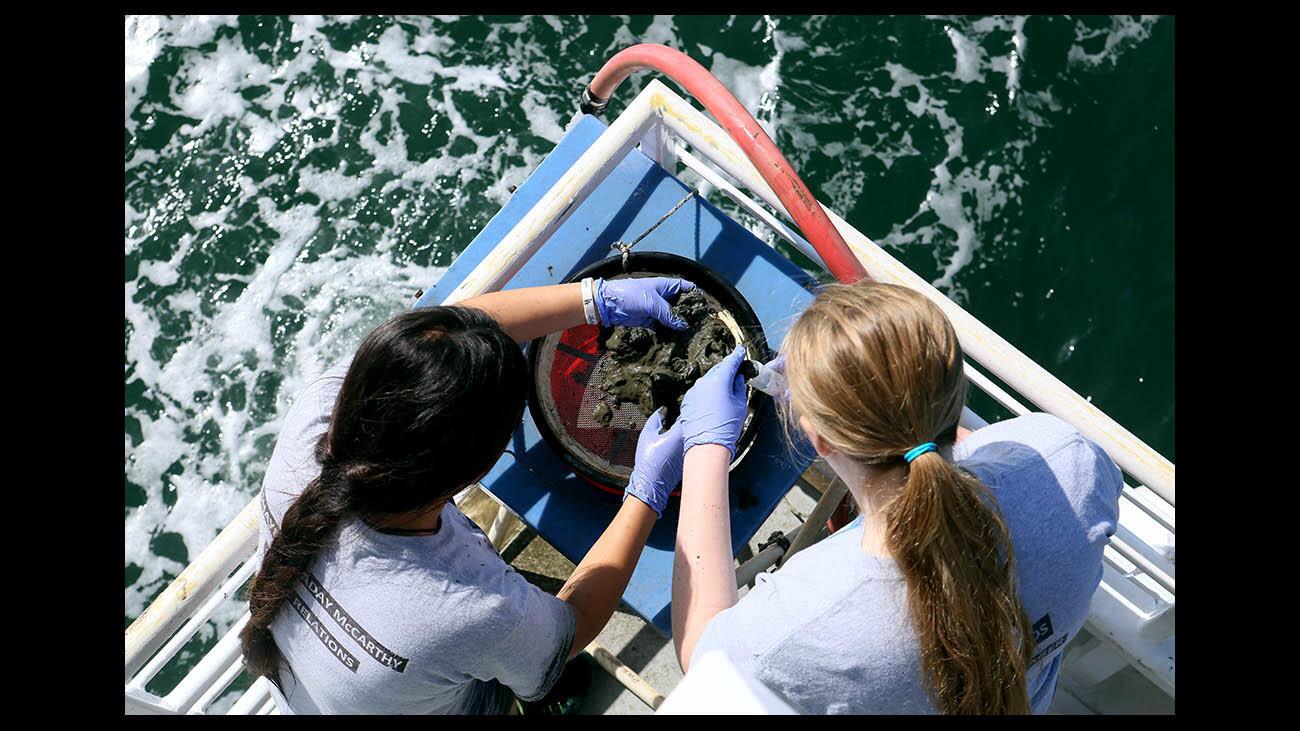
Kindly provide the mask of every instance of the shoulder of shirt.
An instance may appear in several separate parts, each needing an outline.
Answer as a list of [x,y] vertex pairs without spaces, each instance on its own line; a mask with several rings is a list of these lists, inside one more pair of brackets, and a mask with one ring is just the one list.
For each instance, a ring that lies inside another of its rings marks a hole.
[[307,383],[298,393],[295,404],[303,395],[325,389],[338,389],[346,375],[351,363],[351,356],[332,366]]
[[296,393],[285,415],[281,430],[280,438],[290,437],[295,434],[306,431],[319,431],[321,422],[327,422],[331,414],[337,394],[351,362],[350,357],[323,372]]
[[456,539],[463,545],[469,545],[482,554],[484,566],[476,566],[473,561],[455,563],[448,567],[451,576],[477,597],[473,600],[488,605],[498,605],[515,608],[522,612],[524,608],[512,603],[523,592],[545,592],[530,583],[511,566],[503,560],[487,540],[481,529],[467,516],[452,505],[444,507],[445,525],[456,533]]
[[1032,460],[1016,459],[1016,453],[1028,449],[1050,464],[1066,461],[1087,460],[1102,462],[1109,465],[1117,478],[1120,474],[1110,457],[1097,445],[1068,423],[1054,415],[1036,412],[1000,422],[977,430],[953,449],[953,460],[964,467],[976,466],[994,470],[1000,476],[1033,467]]

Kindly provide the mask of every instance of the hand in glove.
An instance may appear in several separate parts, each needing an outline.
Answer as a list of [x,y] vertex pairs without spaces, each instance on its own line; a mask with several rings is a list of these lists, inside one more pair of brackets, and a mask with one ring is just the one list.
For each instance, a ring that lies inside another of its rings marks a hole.
[[667,298],[693,290],[697,287],[688,280],[666,277],[645,277],[647,278],[596,279],[593,284],[593,293],[600,321],[605,326],[625,325],[643,327],[649,327],[656,321],[676,330],[685,330],[688,324],[681,318],[673,314]]
[[684,451],[701,444],[717,444],[727,447],[734,460],[736,443],[740,435],[747,412],[747,392],[744,377],[738,372],[746,354],[744,346],[737,346],[735,350],[701,377],[684,396],[679,423],[683,424]]
[[682,419],[678,419],[670,429],[661,434],[663,409],[659,409],[647,420],[638,440],[633,470],[624,497],[631,495],[646,503],[661,517],[671,491],[681,482],[684,456]]

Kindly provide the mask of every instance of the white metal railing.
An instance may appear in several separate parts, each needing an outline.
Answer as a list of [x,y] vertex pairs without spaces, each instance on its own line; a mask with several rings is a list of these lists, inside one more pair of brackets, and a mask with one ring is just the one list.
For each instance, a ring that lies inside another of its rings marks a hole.
[[[674,174],[679,160],[820,266],[822,260],[802,236],[721,175],[726,174],[788,220],[794,220],[728,134],[657,79],[651,80],[626,109],[444,300],[447,305],[503,286],[636,145]],[[259,503],[255,498],[126,631],[126,695],[128,712],[200,713],[234,681],[242,667],[237,638],[247,613],[164,699],[150,695],[143,688],[255,569],[247,560],[255,552]],[[1173,533],[1174,466],[840,218],[831,208],[822,207],[874,279],[910,286],[936,302],[950,318],[969,357],[1038,406],[1072,424],[1099,445],[1145,488],[1125,487],[1124,498],[1151,524]],[[1088,648],[1098,667],[1114,665],[1115,651],[1173,696],[1173,564],[1152,547],[1149,524],[1118,535],[1107,550],[1106,572],[1089,619],[1089,630],[1113,644]],[[257,680],[236,700],[229,713],[265,715],[278,712],[264,680]],[[1029,410],[968,362],[967,371],[973,383],[1015,414]],[[1126,519],[1121,505],[1121,525],[1135,521]],[[700,157],[684,149],[686,142]],[[1158,661],[1167,650],[1168,662]]]
[[192,612],[192,608],[203,604],[239,564],[251,556],[256,546],[259,501],[254,498],[127,629],[125,635],[125,674],[128,681],[145,662]]
[[232,596],[251,577],[257,566],[256,560],[247,560],[227,581],[222,588],[199,607],[184,625],[141,670],[128,679],[128,687],[142,690],[198,631],[224,602]]

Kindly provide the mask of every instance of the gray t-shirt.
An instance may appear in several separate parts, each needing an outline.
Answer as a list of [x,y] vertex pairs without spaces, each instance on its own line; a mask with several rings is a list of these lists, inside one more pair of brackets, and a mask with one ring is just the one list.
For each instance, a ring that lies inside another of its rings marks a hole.
[[[285,661],[279,692],[273,692],[282,713],[482,714],[507,712],[514,694],[525,700],[539,699],[555,684],[565,664],[576,624],[570,606],[531,584],[505,563],[478,528],[450,503],[442,509],[440,528],[430,536],[409,536],[380,533],[356,518],[344,519],[334,539],[318,557],[272,623],[272,633]],[[259,551],[264,551],[271,538],[269,523],[278,526],[287,508],[319,471],[312,450],[325,430],[348,365],[347,361],[327,371],[300,394],[287,415],[262,485],[263,516]]]
[[[935,713],[922,676],[919,645],[908,613],[905,581],[892,558],[868,555],[860,546],[863,528],[860,517],[834,535],[798,554],[774,574],[760,574],[754,590],[709,622],[692,656],[719,648],[735,663],[805,713]],[[1045,414],[1031,414],[979,429],[954,447],[951,457],[990,487],[1007,522],[1015,552],[1021,599],[1031,622],[1037,647],[1027,676],[1032,711],[1044,714],[1050,705],[1059,674],[1062,647],[1082,626],[1102,574],[1102,551],[1117,525],[1122,476],[1110,457],[1061,419]]]

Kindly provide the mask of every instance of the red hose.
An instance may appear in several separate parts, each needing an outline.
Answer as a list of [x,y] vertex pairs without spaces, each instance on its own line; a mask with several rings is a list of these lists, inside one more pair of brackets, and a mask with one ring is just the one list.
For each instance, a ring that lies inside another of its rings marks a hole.
[[656,70],[670,77],[698,99],[738,144],[787,209],[803,233],[824,261],[832,275],[842,282],[852,283],[869,277],[812,194],[771,140],[748,111],[710,72],[684,53],[659,44],[637,44],[617,53],[597,72],[584,97],[584,108],[602,109],[617,87],[634,71],[646,69]]

